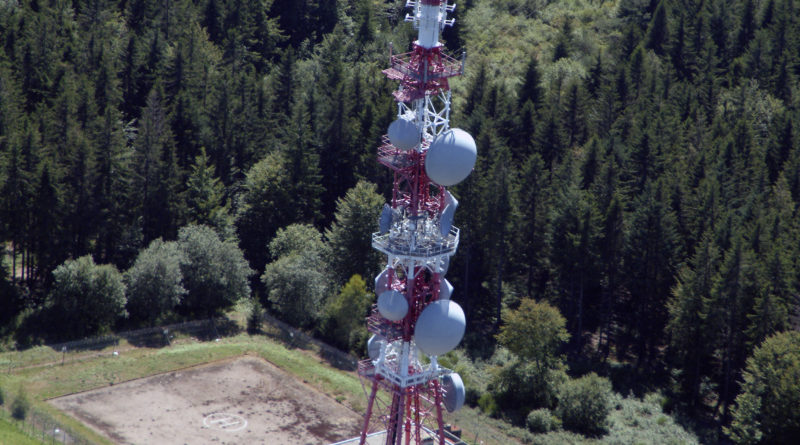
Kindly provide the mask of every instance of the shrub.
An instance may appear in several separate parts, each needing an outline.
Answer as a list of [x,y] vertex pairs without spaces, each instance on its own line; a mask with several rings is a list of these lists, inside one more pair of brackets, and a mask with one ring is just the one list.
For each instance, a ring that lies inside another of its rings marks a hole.
[[800,434],[800,332],[787,331],[769,337],[753,351],[752,355],[747,361],[747,366],[743,375],[742,391],[736,399],[736,405],[732,411],[732,421],[730,427],[724,428],[725,432],[736,444],[767,443],[795,443]]
[[497,404],[493,396],[489,393],[484,393],[478,400],[478,405],[480,409],[483,413],[488,415],[493,416],[497,413]]
[[524,426],[528,414],[532,409],[543,408],[552,409],[556,404],[558,389],[567,378],[565,371],[560,368],[542,368],[530,363],[524,363],[517,361],[505,366],[492,378],[489,388],[499,408],[505,417],[511,420],[515,425]]
[[250,312],[247,319],[247,332],[251,334],[257,334],[261,332],[262,321],[263,315],[263,308],[257,298],[254,298],[250,300],[251,303]]
[[561,425],[561,420],[553,415],[552,411],[546,408],[531,410],[526,419],[526,426],[531,432],[538,433],[546,433],[560,429]]
[[27,417],[28,412],[30,408],[30,402],[26,394],[22,391],[20,391],[12,403],[11,408],[11,413],[14,418],[21,421]]
[[364,323],[370,307],[372,294],[367,289],[365,280],[359,275],[353,275],[347,283],[343,286],[338,294],[330,297],[324,307],[322,323],[322,330],[327,341],[342,349],[354,352],[360,355],[366,352],[365,348],[360,347],[368,337]]
[[611,408],[612,387],[608,379],[597,376],[594,372],[580,378],[568,380],[559,387],[557,395],[558,401],[556,413],[561,420],[565,429],[588,435],[600,435],[606,431],[606,420]]
[[0,389],[0,406],[3,406],[5,402],[5,394],[1,386]]

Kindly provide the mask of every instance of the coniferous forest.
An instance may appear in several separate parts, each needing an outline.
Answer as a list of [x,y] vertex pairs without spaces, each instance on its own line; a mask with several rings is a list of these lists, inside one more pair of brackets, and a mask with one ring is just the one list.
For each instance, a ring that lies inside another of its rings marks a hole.
[[[456,26],[443,32],[446,50],[457,57],[467,50],[466,76],[453,81],[453,124],[473,134],[480,154],[473,175],[451,190],[461,203],[455,219],[462,236],[448,275],[469,322],[462,348],[441,360],[465,375],[469,403],[490,415],[539,433],[562,428],[589,436],[603,436],[602,410],[580,401],[602,399],[604,392],[659,394],[661,406],[707,442],[790,443],[800,436],[800,214],[800,0],[463,0],[455,10]],[[6,252],[0,265],[0,348],[15,348],[218,314],[243,299],[341,348],[363,356],[366,337],[362,319],[375,298],[369,289],[382,261],[369,242],[392,185],[391,173],[376,162],[376,150],[397,109],[390,92],[397,86],[382,75],[390,50],[406,52],[415,37],[403,0],[0,0],[0,239]]]

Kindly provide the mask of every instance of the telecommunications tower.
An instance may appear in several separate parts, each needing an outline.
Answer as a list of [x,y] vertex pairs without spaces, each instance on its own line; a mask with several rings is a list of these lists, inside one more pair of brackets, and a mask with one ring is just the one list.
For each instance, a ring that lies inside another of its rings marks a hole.
[[380,231],[372,235],[372,246],[387,256],[386,268],[374,279],[377,303],[367,321],[368,330],[373,334],[368,343],[369,358],[359,363],[359,373],[368,395],[368,403],[360,439],[360,445],[367,444],[367,438],[385,434],[385,445],[404,445],[446,444],[442,410],[455,411],[464,404],[465,390],[459,374],[438,365],[437,357],[452,350],[460,343],[465,331],[465,316],[461,307],[449,299],[454,288],[445,278],[451,256],[455,254],[459,240],[459,230],[451,224],[458,202],[446,188],[462,181],[472,172],[477,156],[475,141],[466,131],[449,128],[450,100],[449,78],[463,74],[464,61],[446,55],[439,40],[440,31],[455,22],[446,15],[456,7],[441,0],[408,0],[406,6],[414,9],[406,17],[419,31],[412,52],[390,56],[390,67],[382,72],[389,78],[399,82],[399,88],[393,93],[398,105],[398,118],[390,126],[378,151],[378,161],[394,173],[394,185],[390,203],[385,205],[379,221]]

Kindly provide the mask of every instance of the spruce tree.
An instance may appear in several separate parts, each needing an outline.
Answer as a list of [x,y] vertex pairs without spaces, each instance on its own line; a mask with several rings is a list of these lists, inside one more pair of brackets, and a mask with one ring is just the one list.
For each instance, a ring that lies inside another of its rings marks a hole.
[[222,239],[230,239],[235,236],[233,229],[233,221],[230,211],[228,201],[225,195],[225,188],[214,174],[214,169],[203,147],[200,153],[196,158],[186,181],[187,192],[186,193],[187,215],[189,224],[204,225],[214,228]]
[[680,270],[667,305],[669,313],[669,321],[667,325],[670,340],[671,364],[681,371],[677,377],[681,395],[687,400],[692,408],[697,408],[702,401],[701,384],[704,376],[710,375],[709,362],[713,351],[707,339],[713,327],[709,322],[709,315],[714,308],[710,307],[712,286],[721,262],[721,256],[711,234],[707,232],[702,238],[688,265]]
[[646,48],[651,49],[657,54],[662,55],[664,54],[669,39],[668,30],[668,21],[666,9],[663,0],[662,0],[653,14],[653,17],[648,27],[645,39],[645,44]]
[[674,278],[680,256],[679,241],[677,237],[675,216],[664,201],[661,183],[647,183],[641,195],[636,198],[624,250],[625,278],[630,300],[627,305],[630,311],[622,322],[628,332],[634,339],[638,366],[646,365],[657,358],[657,348],[663,340],[664,328],[667,322],[666,303],[669,298],[669,290],[674,283]]

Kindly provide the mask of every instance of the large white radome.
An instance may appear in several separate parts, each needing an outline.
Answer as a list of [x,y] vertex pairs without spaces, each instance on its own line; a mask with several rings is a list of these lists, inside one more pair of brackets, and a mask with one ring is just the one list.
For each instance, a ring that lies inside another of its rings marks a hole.
[[430,356],[440,356],[452,350],[460,343],[465,331],[465,315],[460,305],[450,300],[437,300],[428,305],[422,312],[417,321],[415,329],[415,341],[418,347],[426,354]]
[[394,322],[402,320],[407,315],[409,307],[404,295],[396,290],[388,290],[380,294],[377,302],[378,310],[383,317]]
[[453,128],[439,135],[431,144],[427,152],[425,163],[426,173],[433,182],[442,186],[450,186],[460,183],[470,174],[476,162],[477,156],[477,148],[474,139],[464,130]]
[[389,141],[397,148],[407,151],[417,146],[420,141],[420,132],[416,125],[410,120],[403,118],[399,118],[390,124],[388,131]]

